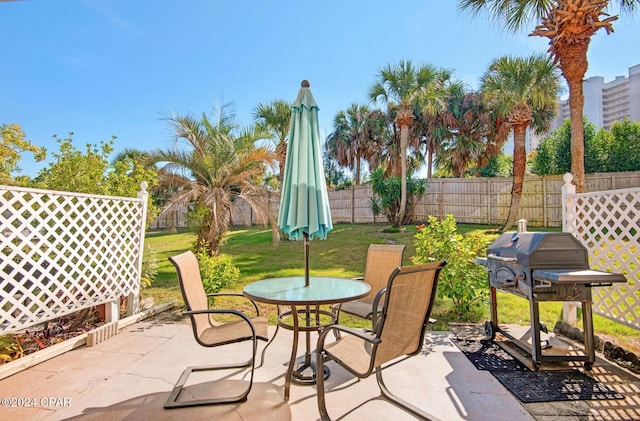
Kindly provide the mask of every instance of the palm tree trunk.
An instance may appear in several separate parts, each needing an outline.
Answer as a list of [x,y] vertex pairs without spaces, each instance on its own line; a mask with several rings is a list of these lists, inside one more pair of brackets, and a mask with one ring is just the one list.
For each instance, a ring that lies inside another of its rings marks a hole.
[[433,155],[433,152],[430,148],[428,151],[428,159],[427,178],[431,179],[432,175]]
[[567,80],[569,87],[570,118],[571,136],[571,172],[574,177],[574,182],[577,194],[586,192],[586,188],[584,162],[584,138],[583,115],[584,100],[582,78],[577,81]]
[[413,122],[414,116],[410,106],[404,105],[399,108],[396,120],[401,129],[400,134],[400,145],[401,187],[401,195],[398,215],[399,225],[403,225],[404,217],[406,212],[407,194],[407,153],[409,134],[409,125]]
[[583,117],[584,100],[583,87],[583,79],[588,68],[587,53],[590,39],[587,38],[577,42],[570,43],[566,42],[556,44],[556,52],[557,58],[560,64],[560,69],[568,85],[569,89],[570,120],[571,130],[571,172],[574,177],[574,182],[576,186],[576,192],[581,193],[586,192],[586,187],[584,165],[584,140]]
[[513,166],[513,182],[511,194],[511,202],[508,216],[505,224],[502,229],[503,232],[508,230],[514,223],[518,215],[520,201],[522,193],[524,178],[526,167],[526,149],[525,145],[526,139],[526,126],[519,125],[521,126],[514,126],[514,143]]
[[280,140],[276,147],[276,155],[278,162],[279,171],[278,175],[278,179],[280,187],[282,186],[286,156],[287,148],[287,144],[285,140]]
[[401,156],[401,193],[400,206],[398,216],[399,225],[402,226],[404,220],[404,216],[406,212],[407,192],[407,156],[408,134],[408,126],[404,124],[401,128],[400,150]]

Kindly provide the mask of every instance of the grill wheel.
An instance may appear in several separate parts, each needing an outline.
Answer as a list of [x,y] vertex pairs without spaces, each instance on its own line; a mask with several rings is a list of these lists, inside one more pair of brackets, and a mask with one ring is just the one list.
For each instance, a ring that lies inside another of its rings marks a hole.
[[485,321],[484,327],[485,337],[489,340],[493,341],[495,339],[496,335],[496,330],[491,321]]

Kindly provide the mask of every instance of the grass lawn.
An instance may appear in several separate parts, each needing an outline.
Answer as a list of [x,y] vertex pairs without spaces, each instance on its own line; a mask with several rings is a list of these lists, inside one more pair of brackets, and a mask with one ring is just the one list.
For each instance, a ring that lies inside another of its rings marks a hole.
[[[406,245],[403,264],[412,264],[410,259],[414,252],[413,237],[417,231],[416,226],[408,226],[403,232],[393,233],[384,232],[386,225],[363,224],[336,224],[326,240],[311,240],[310,245],[310,274],[317,276],[354,277],[362,275],[368,246],[372,243],[396,243]],[[265,278],[300,275],[304,275],[304,256],[303,243],[282,238],[278,245],[272,245],[271,230],[263,227],[243,227],[232,230],[227,242],[221,249],[221,254],[231,257],[233,264],[240,269],[241,278],[232,290],[239,291],[248,283]],[[152,285],[141,292],[143,297],[153,297],[156,304],[176,300],[183,304],[175,270],[166,258],[191,248],[195,239],[193,234],[186,232],[171,234],[164,232],[148,232],[146,242],[156,250],[159,263],[158,275]],[[515,324],[529,325],[529,302],[515,295],[498,292],[498,308],[500,324]],[[594,328],[597,334],[605,334],[630,350],[638,347],[634,344],[640,340],[640,332],[594,314]],[[470,320],[457,320],[451,311],[446,299],[437,299],[431,316],[439,320],[434,329],[447,330],[447,322],[481,322],[489,319],[489,303],[482,305]],[[561,317],[562,302],[545,302],[540,304],[540,319],[552,330],[557,320]],[[497,237],[496,227],[482,225],[460,224],[457,229],[462,233],[473,231],[485,231],[490,242]],[[348,316],[340,319],[343,323],[358,327],[367,326],[361,319]],[[275,307],[265,305],[260,309],[275,322]],[[530,227],[530,231],[549,231],[555,229]]]

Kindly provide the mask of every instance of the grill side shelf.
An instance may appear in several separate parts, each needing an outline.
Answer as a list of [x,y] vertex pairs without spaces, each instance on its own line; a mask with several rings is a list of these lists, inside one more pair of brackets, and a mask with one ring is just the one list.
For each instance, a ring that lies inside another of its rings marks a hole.
[[592,286],[609,286],[615,283],[627,282],[626,278],[622,274],[591,270],[534,270],[532,274],[534,279],[548,281],[554,283],[577,283],[588,284]]

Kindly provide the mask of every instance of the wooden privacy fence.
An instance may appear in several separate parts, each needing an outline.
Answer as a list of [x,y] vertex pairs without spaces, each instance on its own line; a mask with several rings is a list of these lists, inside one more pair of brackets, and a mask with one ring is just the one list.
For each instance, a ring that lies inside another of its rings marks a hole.
[[[506,221],[511,199],[512,178],[495,178],[429,179],[425,181],[426,193],[416,205],[414,223],[425,222],[430,214],[442,220],[449,214],[453,215],[458,223],[465,223],[499,225]],[[529,226],[562,227],[562,191],[563,182],[561,174],[552,176],[525,176],[520,207],[519,219],[526,219]],[[371,185],[367,184],[339,190],[329,189],[328,193],[333,223],[386,223],[384,215],[374,215],[371,210],[370,200],[373,195]],[[636,187],[640,187],[640,172],[590,174],[586,176],[587,191],[602,191]],[[149,225],[151,229],[167,229],[173,227],[185,227],[186,208],[170,211],[165,211]],[[249,206],[241,202],[237,202],[232,215],[233,223],[236,227],[257,223]],[[270,211],[277,216],[279,205],[279,193],[270,191],[268,199]]]
[[[512,182],[512,178],[463,178],[461,179],[429,179],[425,181],[426,193],[416,205],[414,222],[418,223],[426,221],[429,214],[443,220],[449,214],[453,214],[457,223],[465,223],[499,225],[506,221],[510,205]],[[527,220],[530,226],[557,227],[562,226],[562,176],[526,176],[524,182],[519,217]],[[333,222],[362,223],[386,222],[386,218],[382,215],[375,217],[371,211],[370,200],[373,193],[370,185],[362,185],[342,190],[329,190],[329,197]],[[640,186],[640,172],[593,174],[587,176],[587,190],[592,191],[608,190]]]
[[[573,178],[571,174],[565,174],[563,193],[566,206],[563,231],[572,233],[588,250],[590,266],[594,269],[610,272],[622,273],[627,279],[627,284],[617,284],[611,287],[593,289],[594,299],[593,312],[635,328],[640,328],[640,237],[640,188],[633,188],[577,194],[575,192],[575,186],[571,183]],[[565,318],[572,318],[572,316],[565,314]]]
[[10,333],[99,304],[106,304],[108,322],[118,318],[120,297],[128,297],[127,314],[137,312],[144,240],[147,200],[146,183],[142,183],[138,198],[113,197],[4,186],[0,186],[0,248],[1,252],[0,273],[0,334]]

